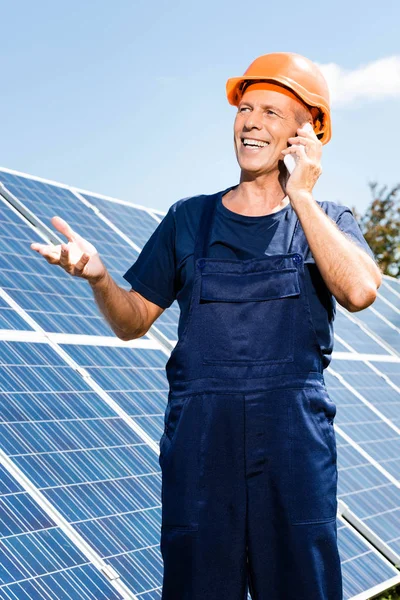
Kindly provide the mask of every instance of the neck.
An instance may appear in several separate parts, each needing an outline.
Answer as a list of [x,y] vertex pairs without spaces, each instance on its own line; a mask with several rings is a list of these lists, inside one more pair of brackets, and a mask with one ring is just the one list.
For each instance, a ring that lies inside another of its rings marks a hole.
[[265,215],[279,211],[289,203],[289,199],[286,195],[279,180],[279,173],[275,172],[263,175],[255,178],[250,177],[242,171],[239,185],[224,196],[223,202],[226,207],[235,212],[251,216],[260,216]]

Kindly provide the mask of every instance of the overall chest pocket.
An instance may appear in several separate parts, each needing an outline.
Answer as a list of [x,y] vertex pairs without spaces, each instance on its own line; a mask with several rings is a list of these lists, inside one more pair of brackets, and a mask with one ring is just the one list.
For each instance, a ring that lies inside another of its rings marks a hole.
[[292,362],[293,358],[294,344],[294,316],[300,293],[298,273],[294,268],[242,274],[230,273],[206,273],[202,274],[199,311],[201,323],[201,333],[203,362],[235,365]]

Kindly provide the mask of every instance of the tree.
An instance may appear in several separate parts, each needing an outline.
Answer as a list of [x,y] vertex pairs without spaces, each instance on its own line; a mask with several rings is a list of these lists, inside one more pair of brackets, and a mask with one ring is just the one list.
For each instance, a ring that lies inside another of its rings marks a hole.
[[382,273],[396,277],[400,277],[400,183],[389,190],[387,185],[378,190],[378,182],[369,182],[369,187],[373,198],[364,215],[360,215],[354,206],[352,209],[353,213],[368,244],[372,250],[381,269]]

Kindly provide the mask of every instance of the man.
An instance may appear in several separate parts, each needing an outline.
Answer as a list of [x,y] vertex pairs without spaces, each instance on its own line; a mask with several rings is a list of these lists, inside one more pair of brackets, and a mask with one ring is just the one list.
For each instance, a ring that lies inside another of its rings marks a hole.
[[[166,365],[170,388],[163,435],[160,441],[160,463],[163,475],[161,548],[164,561],[163,600],[245,600],[248,584],[255,600],[342,600],[342,586],[336,527],[337,491],[336,443],[333,422],[337,408],[325,389],[323,369],[331,362],[335,300],[351,312],[364,309],[374,301],[382,276],[349,208],[315,200],[311,193],[319,176],[322,145],[330,139],[329,97],[326,82],[317,67],[305,58],[291,53],[274,53],[257,58],[242,77],[227,81],[228,100],[238,107],[234,127],[234,146],[241,171],[240,183],[214,195],[193,197],[174,203],[125,277],[133,285],[130,293],[117,286],[104,267],[94,247],[77,235],[63,220],[54,217],[53,224],[70,242],[59,246],[32,245],[33,249],[74,275],[86,278],[106,319],[120,339],[128,340],[143,336],[162,312],[177,297],[181,310],[177,342]],[[289,154],[296,156],[296,166],[290,177],[282,159]]]

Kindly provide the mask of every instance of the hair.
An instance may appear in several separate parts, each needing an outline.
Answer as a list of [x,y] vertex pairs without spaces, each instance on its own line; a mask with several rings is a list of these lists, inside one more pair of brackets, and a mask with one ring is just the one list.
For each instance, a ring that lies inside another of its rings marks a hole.
[[314,121],[313,116],[310,109],[307,105],[303,105],[303,106],[297,103],[294,109],[294,115],[296,122],[300,125],[304,124],[307,120],[308,123],[311,119],[312,124]]

